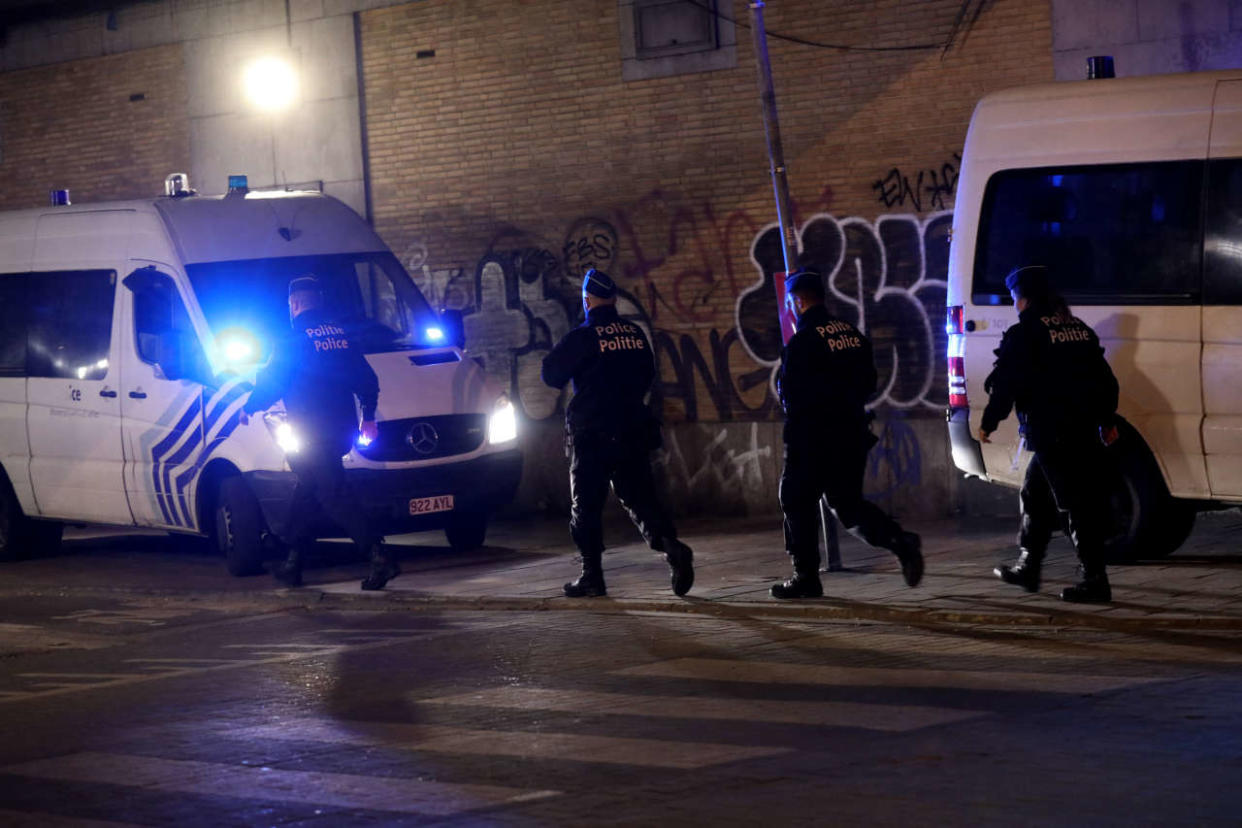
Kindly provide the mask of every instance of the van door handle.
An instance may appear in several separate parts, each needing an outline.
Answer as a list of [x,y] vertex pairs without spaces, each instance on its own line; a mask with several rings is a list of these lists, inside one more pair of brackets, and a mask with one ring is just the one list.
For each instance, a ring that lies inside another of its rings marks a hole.
[[111,398],[117,398],[117,392],[113,390],[104,389],[99,392],[100,397]]
[[144,392],[140,391],[128,391],[128,396],[133,399],[146,399],[148,395]]

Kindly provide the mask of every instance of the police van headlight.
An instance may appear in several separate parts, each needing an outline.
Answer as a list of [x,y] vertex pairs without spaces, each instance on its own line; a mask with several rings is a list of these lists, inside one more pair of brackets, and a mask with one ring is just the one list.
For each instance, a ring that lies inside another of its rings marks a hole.
[[497,401],[489,421],[488,435],[490,444],[502,443],[516,439],[517,435],[517,425],[515,408],[506,395],[502,395]]
[[298,453],[301,447],[301,440],[293,427],[287,420],[287,415],[283,412],[270,412],[263,415],[264,421],[277,444],[286,454]]

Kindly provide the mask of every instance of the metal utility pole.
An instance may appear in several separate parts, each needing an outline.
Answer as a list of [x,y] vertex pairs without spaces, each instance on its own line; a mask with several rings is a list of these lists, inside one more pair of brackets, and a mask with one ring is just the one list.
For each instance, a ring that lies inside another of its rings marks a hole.
[[770,168],[776,203],[777,216],[782,238],[785,272],[790,273],[795,267],[797,252],[796,230],[793,226],[784,158],[768,51],[763,13],[765,6],[764,0],[753,0],[749,5],[759,87],[762,105]]
[[[767,145],[779,227],[782,239],[782,248],[785,274],[791,273],[796,267],[798,244],[793,219],[769,57],[763,13],[765,6],[764,0],[752,0],[749,5],[759,88],[761,98]],[[824,571],[838,571],[843,569],[835,517],[828,507],[826,498],[821,498],[820,505],[821,527],[821,559],[825,562]]]

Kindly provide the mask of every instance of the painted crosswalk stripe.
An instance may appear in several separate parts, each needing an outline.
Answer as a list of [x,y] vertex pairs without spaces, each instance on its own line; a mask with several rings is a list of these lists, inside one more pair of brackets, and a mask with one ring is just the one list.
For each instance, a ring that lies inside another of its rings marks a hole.
[[410,779],[304,771],[294,771],[95,752],[80,753],[0,767],[0,773],[33,778],[115,785],[151,791],[185,793],[278,801],[437,816],[449,816],[477,809],[530,801],[558,795],[558,790],[526,790],[502,786],[445,783]]
[[693,769],[791,752],[786,748],[659,740],[545,732],[475,730],[455,727],[374,722],[346,722],[305,719],[274,725],[227,731],[228,736],[259,740],[288,740],[389,747],[411,750],[455,754],[511,756],[527,759],[575,761],[679,769]]
[[1050,673],[938,670],[895,668],[866,668],[780,662],[761,662],[720,659],[683,658],[622,669],[614,672],[620,675],[677,678],[712,681],[775,684],[798,684],[832,686],[873,686],[915,688],[940,688],[1077,694],[1104,692],[1161,681],[1154,677],[1103,676],[1072,673]]
[[413,699],[416,703],[527,710],[654,717],[808,724],[899,732],[982,717],[987,712],[914,705],[893,705],[847,702],[786,701],[782,700],[645,695],[514,687],[505,687],[428,699]]

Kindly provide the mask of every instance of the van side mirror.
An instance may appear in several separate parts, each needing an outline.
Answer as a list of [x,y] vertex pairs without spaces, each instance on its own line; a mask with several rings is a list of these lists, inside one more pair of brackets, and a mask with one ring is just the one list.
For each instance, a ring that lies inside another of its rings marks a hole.
[[460,309],[442,308],[439,314],[442,324],[446,330],[449,343],[459,348],[465,348],[465,337],[463,315]]

